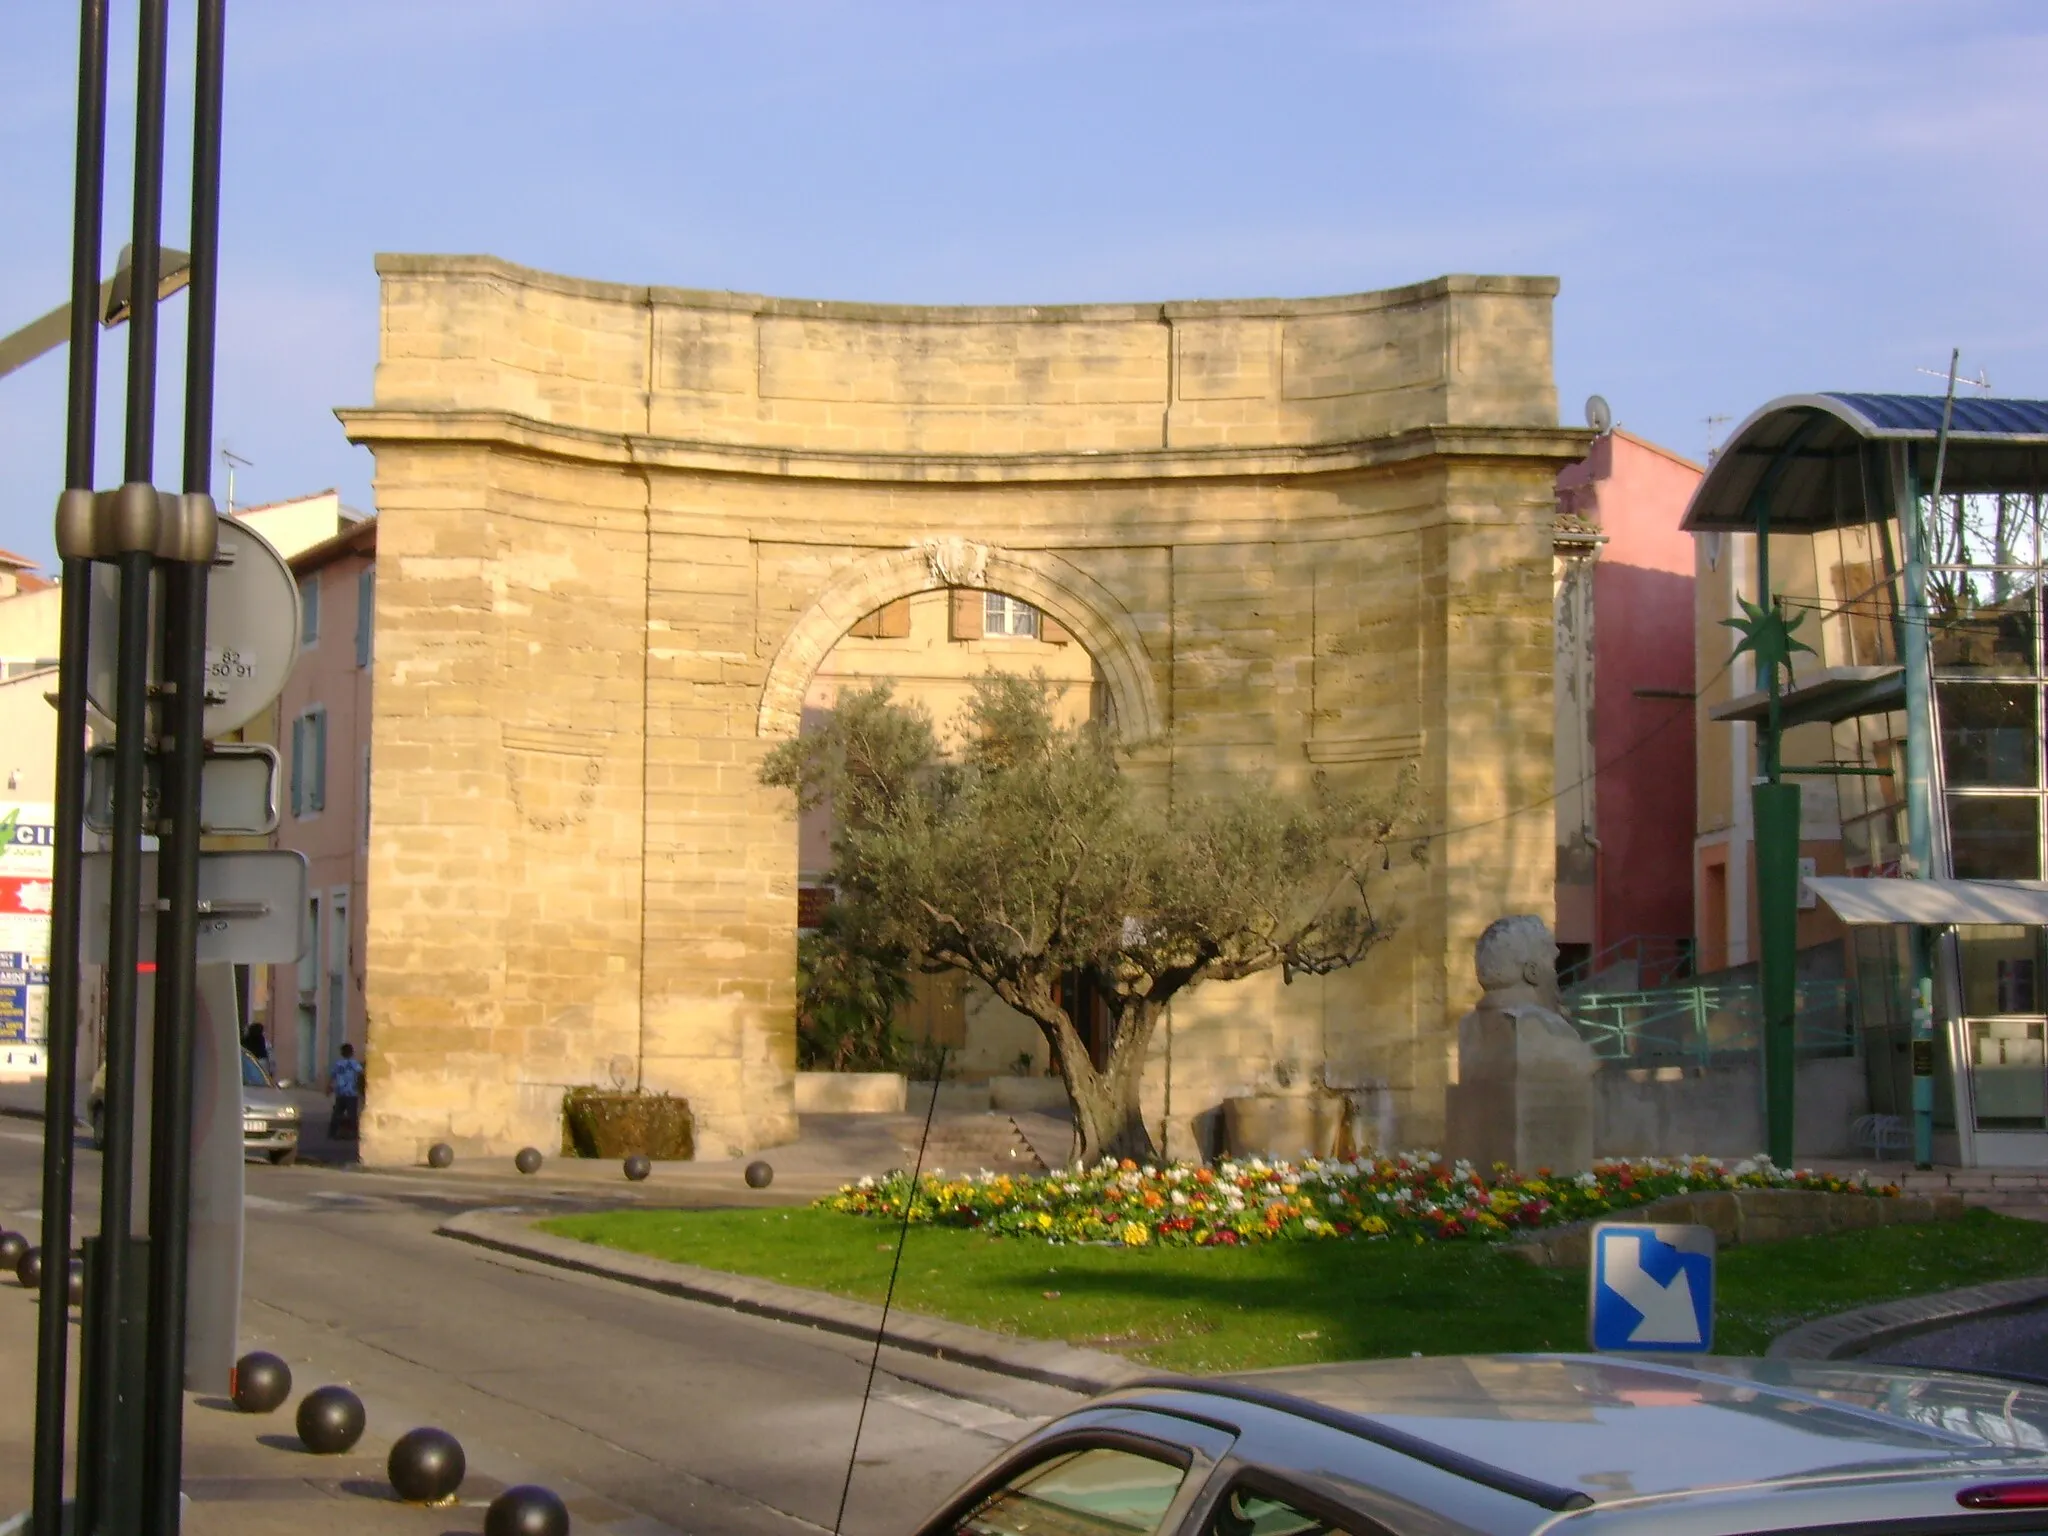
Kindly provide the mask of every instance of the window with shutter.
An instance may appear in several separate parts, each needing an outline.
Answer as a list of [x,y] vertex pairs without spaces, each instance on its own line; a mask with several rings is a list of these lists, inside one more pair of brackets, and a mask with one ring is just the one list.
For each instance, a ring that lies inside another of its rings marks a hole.
[[984,594],[975,590],[953,589],[949,592],[950,600],[949,637],[954,640],[978,640],[984,637]]
[[327,760],[327,715],[323,710],[312,715],[309,722],[311,739],[311,770],[308,798],[310,811],[317,813],[324,810]]
[[899,639],[908,637],[911,629],[910,603],[908,599],[900,599],[885,606],[879,613],[878,638]]
[[300,645],[309,647],[317,644],[320,630],[320,578],[316,573],[300,580],[299,584],[302,618]]
[[358,604],[356,622],[356,664],[360,669],[370,666],[373,655],[375,592],[375,567],[363,569],[358,578]]
[[292,721],[290,779],[290,808],[295,818],[305,815],[305,802],[304,798],[307,718],[302,715]]

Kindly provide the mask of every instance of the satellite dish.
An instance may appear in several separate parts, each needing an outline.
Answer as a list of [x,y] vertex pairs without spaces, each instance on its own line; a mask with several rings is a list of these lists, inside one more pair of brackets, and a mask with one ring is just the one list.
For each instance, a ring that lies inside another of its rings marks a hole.
[[1585,406],[1585,417],[1588,427],[1597,433],[1604,434],[1612,430],[1613,424],[1612,411],[1604,397],[1596,394],[1589,397]]

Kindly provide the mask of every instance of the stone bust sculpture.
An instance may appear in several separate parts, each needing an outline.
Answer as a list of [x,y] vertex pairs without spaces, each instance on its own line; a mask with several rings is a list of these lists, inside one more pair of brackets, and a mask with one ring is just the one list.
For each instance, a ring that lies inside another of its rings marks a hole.
[[1557,946],[1546,924],[1536,915],[1505,916],[1488,926],[1475,945],[1475,967],[1484,995],[1459,1024],[1457,1081],[1447,1090],[1447,1150],[1483,1168],[1502,1162],[1521,1172],[1579,1170],[1589,1165],[1593,1154],[1593,1075],[1596,1065],[1590,1049],[1563,1014],[1556,972]]
[[1475,969],[1484,994],[1480,1006],[1507,1012],[1519,1005],[1534,1005],[1564,1022],[1558,1012],[1560,996],[1556,970],[1558,947],[1542,918],[1526,914],[1499,918],[1482,933],[1475,948]]

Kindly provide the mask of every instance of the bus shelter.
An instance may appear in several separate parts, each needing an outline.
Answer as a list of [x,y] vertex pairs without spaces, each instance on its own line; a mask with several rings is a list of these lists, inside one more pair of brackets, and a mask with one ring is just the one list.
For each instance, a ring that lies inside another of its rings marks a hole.
[[1829,393],[1781,397],[1749,416],[1732,435],[1697,490],[1683,526],[1700,536],[1755,535],[1756,597],[1744,605],[1734,663],[1754,669],[1754,685],[1711,714],[1756,728],[1756,860],[1766,1007],[1768,1079],[1772,1023],[1782,1026],[1786,1117],[1794,1020],[1789,981],[1780,985],[1783,1018],[1771,1017],[1773,969],[1790,977],[1802,782],[1826,784],[1839,818],[1846,876],[1804,883],[1851,927],[1858,1022],[1884,1040],[1872,1054],[1872,1103],[1899,1106],[1918,1162],[2048,1166],[2048,763],[2043,760],[2048,687],[2042,613],[2048,557],[2048,402]]

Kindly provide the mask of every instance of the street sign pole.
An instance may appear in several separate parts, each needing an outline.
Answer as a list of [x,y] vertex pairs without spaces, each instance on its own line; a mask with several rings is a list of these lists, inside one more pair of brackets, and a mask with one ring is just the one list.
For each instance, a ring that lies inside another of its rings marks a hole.
[[[118,667],[115,692],[121,723],[116,739],[114,832],[111,853],[112,918],[107,949],[104,1120],[100,1231],[87,1281],[86,1377],[81,1386],[79,1526],[93,1536],[123,1536],[140,1529],[141,1375],[132,1347],[133,1265],[134,1130],[138,1079],[136,1056],[142,798],[148,735],[151,585],[161,518],[154,482],[158,307],[143,302],[130,320],[122,488],[103,505],[96,500],[92,555],[112,558],[119,574]],[[134,292],[154,293],[159,271],[167,56],[167,0],[141,0],[139,24],[132,230]]]
[[[253,868],[202,852],[206,738],[252,719],[278,692],[296,654],[297,599],[288,568],[258,536],[218,517],[210,500],[225,0],[199,0],[182,492],[154,486],[160,275],[168,0],[140,0],[132,241],[123,484],[105,493],[93,487],[108,10],[105,0],[81,0],[79,109],[66,471],[55,527],[62,574],[54,881],[43,1193],[44,1274],[37,1371],[33,1527],[38,1536],[177,1536],[192,1271],[204,1274],[202,1363],[215,1381],[228,1370],[240,1280],[240,1141],[220,1127],[239,1116],[241,1083],[231,993],[199,1007],[201,943],[254,945],[264,962],[297,959],[304,862],[262,854]],[[63,1500],[80,970],[86,962],[105,965],[103,1148],[99,1233],[88,1242],[73,1512]],[[218,809],[230,821],[274,821],[275,753],[220,754]],[[104,819],[88,803],[87,702],[114,722]],[[206,1119],[206,1188],[194,1190],[195,1073]],[[233,926],[228,921],[289,908],[293,928]],[[108,850],[88,864],[82,840],[88,821],[104,829]],[[145,942],[156,960],[152,994],[144,998],[137,976]],[[198,1252],[191,1238],[194,1205],[206,1211]],[[230,891],[254,881],[259,899],[236,901]],[[201,902],[207,877],[223,894]]]
[[[192,1124],[201,784],[204,760],[207,610],[212,548],[205,559],[176,562],[166,572],[163,653],[167,696],[161,721],[166,753],[158,897],[159,905],[148,1308],[143,1395],[148,1434],[142,1463],[141,1511],[144,1530],[171,1536],[180,1529]],[[191,266],[183,430],[183,492],[210,501],[220,190],[224,0],[201,0],[198,13],[190,234]]]
[[[54,1261],[44,1265],[39,1318],[31,1519],[39,1536],[61,1531],[63,1524],[67,1379],[69,1374],[69,1255],[71,1251],[79,984],[79,888],[82,865],[84,767],[91,560],[67,551],[60,562],[60,618],[51,946],[47,1033],[41,1242]],[[102,238],[107,40],[105,0],[83,0],[81,7],[65,485],[67,492],[90,495],[94,477],[98,368],[96,303]]]

